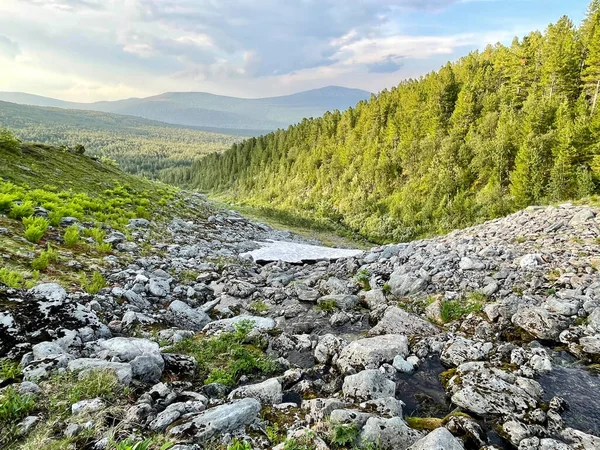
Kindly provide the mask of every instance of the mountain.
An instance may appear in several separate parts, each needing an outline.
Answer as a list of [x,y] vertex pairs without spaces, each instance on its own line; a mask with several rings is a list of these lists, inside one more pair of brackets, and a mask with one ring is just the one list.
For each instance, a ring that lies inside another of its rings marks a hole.
[[344,110],[371,96],[368,91],[332,86],[324,88],[306,91],[286,96],[252,99],[223,96],[200,92],[173,92],[145,98],[138,98],[90,103],[67,102],[55,99],[23,93],[9,92],[0,92],[0,100],[16,103],[38,106],[97,111],[136,116],[173,124],[221,129],[251,130],[249,134],[254,135],[258,129],[266,132],[280,128],[284,128],[305,118],[318,117],[327,111]]
[[199,157],[208,153],[227,150],[242,137],[216,133],[129,116],[101,112],[64,109],[60,108],[30,106],[0,101],[0,127],[6,127],[12,130],[18,138],[24,141],[32,141],[59,146],[73,147],[78,144],[83,145],[90,154],[113,159],[124,169],[130,172],[154,177],[163,169],[187,165]]
[[373,241],[404,241],[465,226],[502,215],[528,205],[569,200],[598,192],[600,176],[600,3],[596,1],[579,30],[566,16],[549,26],[545,33],[533,32],[521,39],[515,38],[509,48],[499,44],[470,54],[418,80],[406,80],[395,88],[343,112],[328,113],[319,118],[235,145],[225,153],[210,155],[194,163],[192,168],[170,171],[166,179],[173,183],[184,182],[193,187],[230,196],[236,202],[301,216],[311,216],[339,223]]

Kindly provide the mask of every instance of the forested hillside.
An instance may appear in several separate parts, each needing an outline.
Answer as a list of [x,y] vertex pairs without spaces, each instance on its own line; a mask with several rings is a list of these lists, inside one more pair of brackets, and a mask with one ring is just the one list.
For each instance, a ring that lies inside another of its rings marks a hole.
[[241,137],[219,134],[128,116],[89,111],[82,111],[20,105],[0,101],[0,127],[10,128],[18,138],[24,141],[31,141],[60,146],[64,145],[70,147],[80,144],[84,146],[88,153],[113,159],[125,170],[129,172],[152,177],[157,176],[158,172],[166,168],[190,165],[192,161],[207,153],[226,150]]
[[594,0],[583,23],[577,28],[567,16],[547,27],[544,33],[535,31],[521,39],[515,38],[510,46],[496,45],[473,53],[417,80],[409,80],[344,112],[335,111],[315,120],[304,120],[298,125],[238,144],[223,154],[213,154],[193,164],[191,169],[170,171],[169,181],[187,184],[202,189],[231,194],[237,201],[330,218],[377,241],[404,240],[452,229],[502,215],[528,205],[578,198],[596,192],[600,174],[600,0]]

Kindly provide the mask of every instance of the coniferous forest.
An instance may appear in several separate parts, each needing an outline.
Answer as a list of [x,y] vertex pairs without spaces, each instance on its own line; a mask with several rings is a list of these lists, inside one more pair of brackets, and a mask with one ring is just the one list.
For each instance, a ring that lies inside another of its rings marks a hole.
[[474,52],[419,79],[408,80],[344,112],[334,111],[314,120],[304,120],[297,125],[237,144],[222,154],[215,153],[193,163],[192,167],[172,169],[165,174],[165,180],[227,195],[239,202],[330,219],[375,241],[403,241],[468,225],[499,216],[529,205],[576,199],[596,193],[600,179],[600,0],[594,0],[589,7],[585,20],[577,27],[566,15],[542,32],[535,31],[522,38],[515,38],[510,46],[496,45]]

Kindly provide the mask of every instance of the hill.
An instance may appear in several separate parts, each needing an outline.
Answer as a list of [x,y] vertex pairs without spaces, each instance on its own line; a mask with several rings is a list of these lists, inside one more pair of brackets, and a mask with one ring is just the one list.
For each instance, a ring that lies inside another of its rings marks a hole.
[[440,233],[502,215],[528,205],[567,200],[597,192],[600,168],[600,2],[594,1],[583,24],[578,28],[565,16],[542,32],[533,32],[521,39],[515,38],[509,47],[499,44],[472,53],[418,80],[409,80],[344,112],[327,113],[321,118],[303,121],[296,126],[237,144],[225,153],[207,156],[188,169],[171,171],[167,179],[233,198],[238,202],[304,216],[316,216],[340,223],[374,241],[403,241],[434,233]]
[[69,102],[23,93],[0,92],[0,100],[29,105],[98,111],[136,116],[168,123],[222,129],[235,129],[249,130],[249,135],[255,135],[257,130],[270,131],[296,123],[307,117],[318,117],[327,111],[344,110],[362,100],[368,99],[371,94],[365,91],[332,86],[278,97],[251,99],[223,96],[199,92],[173,92],[145,98],[134,98],[115,101],[88,103]]
[[188,127],[178,126],[135,117],[90,111],[70,110],[57,108],[28,106],[0,101],[0,126],[10,128],[20,140],[40,142],[57,146],[65,145],[71,147],[82,144],[90,154],[112,158],[126,171],[152,177],[157,176],[160,171],[167,168],[190,165],[192,161],[205,154],[227,149],[241,137],[209,132]]

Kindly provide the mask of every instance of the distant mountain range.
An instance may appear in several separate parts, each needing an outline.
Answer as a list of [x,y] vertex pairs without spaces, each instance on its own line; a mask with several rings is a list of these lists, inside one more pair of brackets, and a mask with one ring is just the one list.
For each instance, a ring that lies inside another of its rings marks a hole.
[[105,112],[134,116],[174,124],[197,127],[223,132],[231,130],[240,135],[240,130],[252,130],[251,135],[269,131],[279,128],[286,128],[291,124],[299,122],[304,118],[318,117],[327,111],[338,110],[342,111],[370,97],[371,93],[366,91],[335,86],[330,86],[285,96],[255,99],[251,99],[223,96],[200,92],[171,92],[149,97],[90,103],[71,102],[19,92],[0,92],[0,100],[27,105]]

